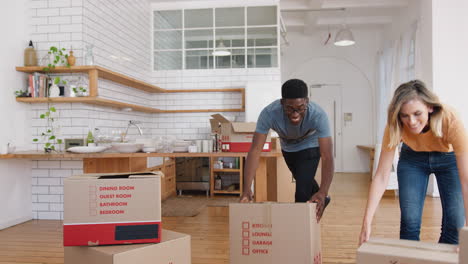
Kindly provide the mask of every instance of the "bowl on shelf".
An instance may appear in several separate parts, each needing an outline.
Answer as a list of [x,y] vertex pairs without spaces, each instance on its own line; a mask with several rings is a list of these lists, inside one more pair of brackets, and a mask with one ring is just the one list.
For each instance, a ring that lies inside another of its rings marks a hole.
[[143,144],[135,143],[112,143],[112,150],[116,152],[123,153],[132,153],[141,151],[143,147]]

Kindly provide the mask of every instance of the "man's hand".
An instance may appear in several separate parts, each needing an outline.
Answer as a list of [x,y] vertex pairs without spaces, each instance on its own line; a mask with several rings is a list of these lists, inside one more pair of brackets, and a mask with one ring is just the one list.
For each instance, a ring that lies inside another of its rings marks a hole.
[[242,203],[249,203],[253,201],[253,195],[251,191],[244,191],[241,196],[239,202]]
[[319,191],[320,192],[315,193],[308,202],[314,203],[318,204],[316,206],[316,215],[317,223],[319,223],[322,216],[325,208],[326,206],[326,199],[327,195],[326,194]]

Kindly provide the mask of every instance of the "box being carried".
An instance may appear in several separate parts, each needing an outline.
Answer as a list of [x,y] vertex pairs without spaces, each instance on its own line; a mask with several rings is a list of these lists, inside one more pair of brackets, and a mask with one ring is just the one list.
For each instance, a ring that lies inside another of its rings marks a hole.
[[[220,114],[215,114],[211,116],[214,118],[210,119],[210,123],[212,132],[220,135],[221,146],[221,150],[225,152],[248,152],[252,143],[253,137],[256,127],[256,122],[232,122],[230,121]],[[271,141],[270,132],[269,132],[265,143],[263,147],[262,151],[267,152],[271,151]]]
[[458,263],[458,255],[456,252],[456,246],[454,245],[405,240],[377,238],[373,238],[360,246],[357,252],[357,264],[401,263],[408,264],[454,264]]
[[64,254],[65,264],[127,264],[131,263],[146,264],[153,264],[157,263],[166,264],[191,264],[191,255],[190,236],[188,235],[167,230],[162,230],[162,238],[161,243],[157,244],[120,245],[108,246],[84,247],[65,247]]
[[141,173],[88,174],[70,177],[64,180],[64,217],[63,236],[64,246],[123,244],[160,242],[161,236],[161,199],[160,182],[161,172],[145,172]]
[[468,264],[468,228],[466,227],[461,229],[460,228],[459,235],[459,263],[462,264]]
[[242,204],[231,203],[229,207],[230,243],[230,264],[256,264],[263,263],[273,264],[296,263],[308,263],[321,264],[321,246],[320,225],[317,223],[315,209],[317,204],[309,203],[258,203]]

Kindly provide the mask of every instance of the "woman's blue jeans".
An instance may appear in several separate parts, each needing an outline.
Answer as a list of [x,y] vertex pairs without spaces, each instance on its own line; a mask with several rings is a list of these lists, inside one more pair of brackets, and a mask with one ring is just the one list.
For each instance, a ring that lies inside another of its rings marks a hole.
[[423,208],[430,174],[434,173],[437,181],[442,207],[442,225],[439,243],[458,244],[458,229],[464,226],[465,217],[463,199],[455,155],[453,152],[418,152],[414,151],[403,143],[397,170],[399,190],[399,197],[401,214],[400,235],[400,239],[419,240]]

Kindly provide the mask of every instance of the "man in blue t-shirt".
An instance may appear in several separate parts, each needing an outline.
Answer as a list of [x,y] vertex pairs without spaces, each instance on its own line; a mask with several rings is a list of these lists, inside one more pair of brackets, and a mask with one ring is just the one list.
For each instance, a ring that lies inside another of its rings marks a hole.
[[[282,99],[273,102],[262,110],[259,117],[253,139],[253,143],[248,154],[245,167],[243,193],[241,197],[241,202],[247,202],[252,201],[252,193],[251,188],[254,176],[258,167],[260,155],[270,128],[278,133],[284,158],[296,181],[295,202],[313,202],[317,203],[316,217],[318,222],[330,200],[328,192],[333,177],[334,163],[332,155],[332,140],[327,116],[323,109],[313,102],[309,102],[307,85],[302,80],[292,79],[285,82],[282,86]],[[321,187],[315,180],[315,175],[320,159],[322,159],[322,175]]]

